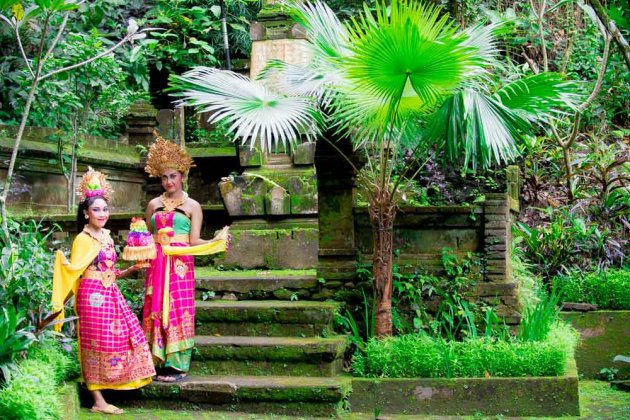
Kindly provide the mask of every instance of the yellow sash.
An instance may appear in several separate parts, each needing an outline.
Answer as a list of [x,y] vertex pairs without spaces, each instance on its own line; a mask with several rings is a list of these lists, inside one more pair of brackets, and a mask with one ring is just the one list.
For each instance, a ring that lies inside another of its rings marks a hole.
[[[78,280],[86,269],[94,260],[97,256],[101,248],[100,243],[85,233],[80,233],[73,242],[71,253],[71,261],[69,262],[60,250],[56,251],[53,276],[53,286],[51,303],[54,312],[61,311],[56,318],[58,320],[64,319],[64,305],[71,292],[76,296],[79,283]],[[60,323],[54,327],[57,332],[61,330],[62,324]]]

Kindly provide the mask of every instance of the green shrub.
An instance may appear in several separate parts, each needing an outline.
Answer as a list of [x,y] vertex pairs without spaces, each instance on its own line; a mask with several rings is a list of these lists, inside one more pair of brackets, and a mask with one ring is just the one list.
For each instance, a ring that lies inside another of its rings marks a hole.
[[372,340],[368,343],[364,354],[357,354],[353,359],[353,372],[355,376],[374,377],[478,377],[490,376],[507,377],[532,376],[553,376],[563,374],[568,360],[573,355],[578,335],[568,324],[557,323],[552,326],[545,341],[496,341],[485,339],[472,339],[461,342],[449,341],[440,338],[434,339],[425,334],[413,334],[380,340]]
[[554,282],[557,286],[563,288],[566,302],[582,302],[596,304],[601,309],[611,309],[630,310],[630,270],[622,268],[620,269],[611,269],[600,273],[594,272],[586,274],[576,273],[555,277]]
[[11,382],[4,388],[0,390],[0,418],[7,419],[59,419],[61,415],[61,403],[58,398],[55,379],[55,371],[54,367],[41,360],[25,360],[18,365],[18,372]]
[[54,371],[54,378],[56,383],[60,383],[68,379],[75,377],[76,369],[74,365],[78,364],[76,357],[63,348],[61,345],[54,340],[50,339],[32,346],[28,352],[28,359],[41,361],[52,367]]
[[35,341],[35,337],[31,332],[29,327],[18,329],[24,320],[21,313],[17,313],[12,305],[8,305],[0,310],[0,379],[6,382],[10,381],[12,375],[16,368],[15,360]]

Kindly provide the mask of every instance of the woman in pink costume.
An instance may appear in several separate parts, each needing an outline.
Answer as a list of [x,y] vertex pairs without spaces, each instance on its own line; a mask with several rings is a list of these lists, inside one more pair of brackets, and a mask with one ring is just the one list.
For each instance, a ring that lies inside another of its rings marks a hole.
[[79,355],[83,378],[94,399],[93,412],[112,414],[122,414],[122,410],[106,402],[101,393],[102,389],[126,390],[135,389],[148,384],[155,373],[148,345],[137,318],[130,309],[115,282],[117,277],[122,277],[138,270],[136,265],[122,271],[115,268],[116,252],[108,230],[104,228],[109,216],[108,197],[110,191],[103,174],[90,168],[83,178],[79,187],[82,201],[79,206],[77,224],[79,233],[73,243],[70,263],[59,250],[56,256],[53,281],[53,309],[62,311],[64,302],[72,291],[75,296],[75,308],[78,318]]
[[[145,169],[151,176],[160,177],[164,193],[148,203],[146,214],[146,222],[152,232],[156,234],[157,257],[151,261],[151,265],[147,272],[143,313],[143,328],[151,347],[151,351],[158,367],[157,381],[172,382],[184,378],[189,369],[194,342],[195,310],[195,302],[194,295],[195,287],[193,255],[201,255],[225,250],[225,240],[206,241],[200,238],[203,215],[200,204],[188,196],[182,189],[183,180],[193,162],[189,154],[178,145],[159,137],[150,148]],[[177,254],[165,255],[166,249],[170,249]]]

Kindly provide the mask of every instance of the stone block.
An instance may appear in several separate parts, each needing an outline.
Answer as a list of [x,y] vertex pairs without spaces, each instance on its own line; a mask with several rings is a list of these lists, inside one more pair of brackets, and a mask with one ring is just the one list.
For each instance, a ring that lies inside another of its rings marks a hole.
[[249,31],[251,40],[254,41],[260,41],[265,39],[266,37],[266,30],[265,26],[261,23],[257,21],[252,21],[250,24],[250,29]]
[[495,221],[500,221],[498,220],[504,221],[508,221],[508,219],[507,215],[501,214],[486,214],[485,213],[484,218],[486,222]]
[[269,190],[265,196],[265,208],[266,214],[277,215],[285,215],[290,214],[290,197],[286,190],[279,186],[274,186]]
[[604,367],[614,367],[619,369],[617,379],[630,379],[630,363],[614,363],[613,358],[617,355],[627,355],[630,341],[630,310],[609,311],[598,310],[593,312],[578,313],[572,312],[562,312],[561,317],[570,323],[580,334],[580,340],[576,350],[576,360],[580,374],[589,379],[598,378],[600,370]]
[[315,268],[317,265],[318,243],[318,231],[315,229],[297,229],[284,233],[279,233],[274,247],[273,260],[268,263],[278,268],[304,269]]
[[258,167],[262,165],[264,161],[262,153],[259,149],[255,148],[251,148],[248,146],[239,146],[238,149],[239,162],[240,166],[245,168],[250,167]]
[[503,204],[505,205],[497,206],[484,206],[484,213],[487,214],[498,214],[505,215],[505,217],[507,217],[509,208],[507,204]]
[[406,415],[415,417],[420,415],[447,416],[471,416],[484,415],[493,416],[499,413],[509,417],[526,416],[580,416],[577,370],[572,359],[567,374],[558,377],[470,378],[431,379],[427,378],[400,379],[388,378],[354,378],[352,382],[352,393],[349,400],[353,411],[371,413],[377,410],[384,415]]
[[264,182],[260,179],[247,180],[243,177],[237,176],[232,178],[224,178],[219,184],[219,189],[226,209],[231,216],[254,215],[263,215],[265,212],[265,199],[266,187]]
[[508,224],[507,220],[499,220],[495,221],[486,221],[484,226],[486,230],[499,228],[500,229],[507,229],[508,225]]
[[292,160],[294,165],[312,165],[314,162],[315,151],[316,143],[314,142],[299,143],[292,151]]
[[265,257],[273,252],[273,243],[275,236],[275,232],[260,232],[240,231],[232,230],[233,239],[230,252],[226,254],[223,260],[218,262],[228,267],[247,269],[260,268],[266,268],[267,261]]
[[516,290],[516,283],[495,283],[485,282],[483,283],[478,283],[476,286],[476,294],[479,296],[494,296],[513,295]]
[[296,23],[294,23],[289,29],[287,35],[288,39],[307,39],[307,35],[305,29],[300,25]]

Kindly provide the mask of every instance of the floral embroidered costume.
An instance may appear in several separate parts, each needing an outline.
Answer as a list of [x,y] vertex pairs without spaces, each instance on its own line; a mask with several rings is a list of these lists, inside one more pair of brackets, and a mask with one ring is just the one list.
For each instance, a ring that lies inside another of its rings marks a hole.
[[[155,372],[147,343],[137,318],[131,311],[115,282],[119,270],[114,267],[116,260],[116,251],[108,230],[102,228],[102,235],[94,237],[85,228],[73,241],[70,263],[61,251],[57,251],[54,268],[52,301],[54,310],[63,310],[63,303],[71,292],[75,295],[75,309],[79,319],[78,325],[79,353],[82,375],[90,391],[105,389],[125,390],[138,388],[150,383]],[[90,170],[86,175],[93,176],[95,171]]]
[[[161,205],[154,210],[150,217],[151,230],[156,233],[157,257],[151,261],[151,265],[147,271],[143,315],[143,328],[151,347],[151,351],[158,366],[184,372],[189,370],[194,340],[195,312],[195,300],[194,255],[205,255],[225,251],[228,237],[226,227],[210,242],[194,246],[190,246],[191,216],[181,207],[189,197],[184,191],[180,200],[172,200],[163,195],[159,198]],[[158,137],[157,141],[150,147],[145,170],[152,176],[159,176],[167,169],[175,169],[184,175],[193,164],[189,154],[175,144]]]

